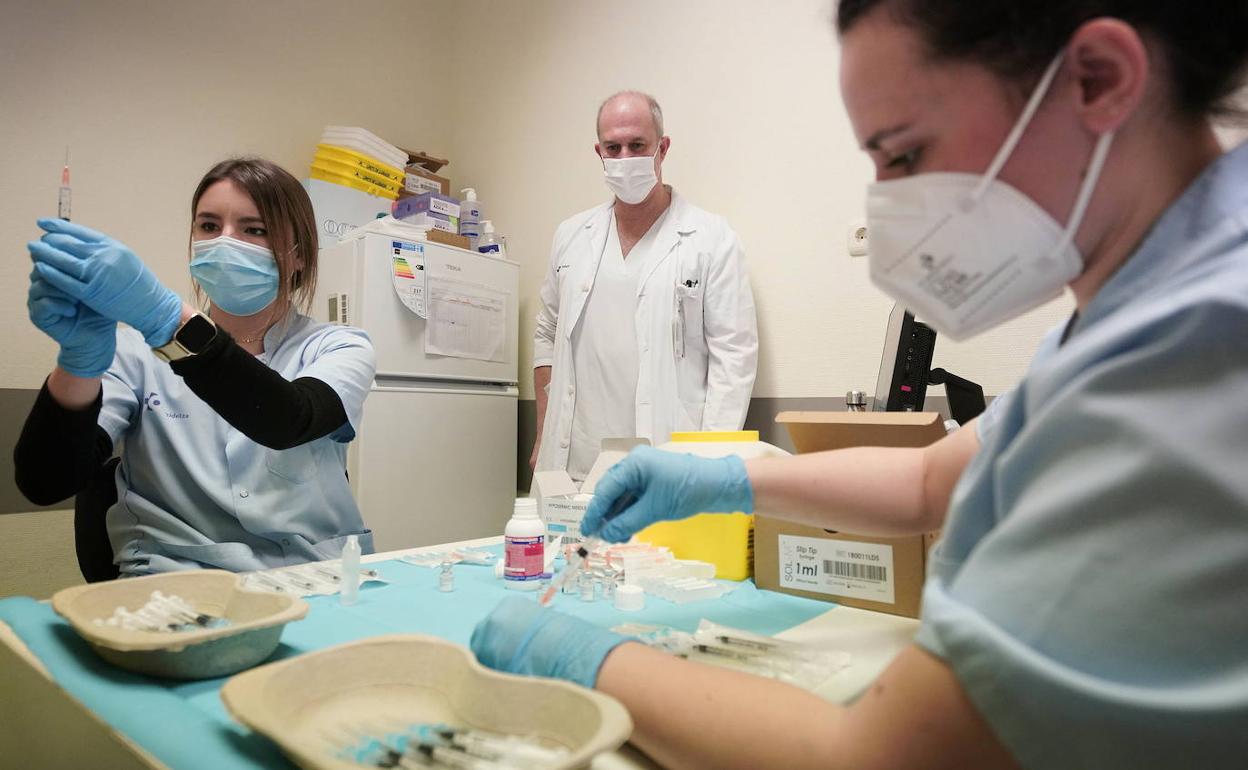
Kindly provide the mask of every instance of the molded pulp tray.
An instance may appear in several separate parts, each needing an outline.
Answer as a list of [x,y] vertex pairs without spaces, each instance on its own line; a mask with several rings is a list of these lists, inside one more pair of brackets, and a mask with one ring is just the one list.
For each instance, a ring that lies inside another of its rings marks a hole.
[[482,667],[465,647],[435,637],[413,634],[394,634],[348,643],[255,668],[229,679],[220,692],[227,709],[239,721],[276,742],[289,757],[306,770],[347,770],[359,766],[336,756],[326,736],[341,735],[344,728],[379,725],[443,723],[509,734],[535,736],[547,745],[565,747],[570,753],[552,769],[565,770],[588,766],[594,755],[620,747],[631,734],[632,722],[623,706],[608,696],[561,681],[502,674]]
[[[308,603],[294,596],[244,590],[237,574],[221,570],[192,570],[78,586],[58,591],[52,598],[53,609],[68,621],[79,635],[89,642],[102,658],[119,667],[154,676],[182,679],[205,679],[229,675],[261,662],[275,651],[285,624],[307,615]],[[108,619],[119,605],[133,611],[147,603],[155,590],[187,600],[201,613],[228,619],[228,626],[171,632],[138,631],[94,624],[96,619]]]

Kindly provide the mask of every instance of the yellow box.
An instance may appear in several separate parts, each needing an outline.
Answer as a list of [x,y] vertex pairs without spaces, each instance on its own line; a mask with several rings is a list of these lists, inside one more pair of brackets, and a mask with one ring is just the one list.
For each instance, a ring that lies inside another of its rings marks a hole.
[[355,189],[377,197],[393,200],[397,198],[397,194],[385,189],[357,179],[353,177],[345,176],[321,168],[314,163],[309,172],[311,178]]
[[708,513],[699,514],[684,520],[656,523],[635,534],[637,541],[668,547],[676,558],[706,561],[715,565],[717,578],[742,581],[753,574],[754,518],[752,514],[739,512],[730,514]]
[[[715,513],[699,514],[683,520],[656,523],[637,533],[635,537],[639,541],[668,547],[676,558],[706,561],[715,565],[717,579],[743,580],[753,575],[754,535],[754,515],[741,512],[727,514]],[[698,444],[741,444],[743,449],[759,441],[759,431],[720,431],[716,432],[679,432],[671,434],[671,442],[660,447],[672,451],[685,451],[697,455],[711,456],[699,451]]]
[[326,144],[317,144],[316,155],[343,163],[356,165],[368,172],[385,178],[400,187],[405,184],[405,173],[403,169],[396,168],[372,157],[347,148]]
[[380,175],[374,174],[357,165],[340,162],[324,156],[318,152],[313,159],[312,168],[346,177],[350,177],[382,189],[397,197],[402,188],[402,183],[396,183]]

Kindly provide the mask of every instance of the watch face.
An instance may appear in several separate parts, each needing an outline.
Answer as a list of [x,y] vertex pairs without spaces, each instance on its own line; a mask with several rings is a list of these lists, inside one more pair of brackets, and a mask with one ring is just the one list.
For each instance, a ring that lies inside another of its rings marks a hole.
[[200,353],[215,336],[216,328],[210,321],[201,315],[194,315],[177,331],[176,340],[191,353]]

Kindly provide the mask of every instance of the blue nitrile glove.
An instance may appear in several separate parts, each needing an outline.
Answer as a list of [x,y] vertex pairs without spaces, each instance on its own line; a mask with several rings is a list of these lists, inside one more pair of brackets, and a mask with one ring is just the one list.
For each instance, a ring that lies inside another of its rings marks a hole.
[[47,232],[40,241],[27,244],[36,268],[42,278],[66,294],[107,318],[127,323],[141,333],[149,346],[157,347],[168,343],[180,322],[182,301],[175,293],[162,285],[156,277],[128,247],[94,230],[60,219],[40,219],[37,224]]
[[735,456],[711,459],[663,451],[644,446],[633,449],[626,458],[612,467],[596,485],[593,498],[581,523],[581,534],[598,537],[609,542],[624,542],[637,532],[658,521],[682,519],[703,512],[753,512],[753,492],[743,461]]
[[508,673],[565,679],[589,688],[594,688],[600,668],[608,653],[629,638],[600,628],[578,618],[541,607],[534,599],[514,596],[505,599],[482,621],[476,626],[470,640],[470,647],[481,663],[491,668]]
[[71,374],[81,377],[97,377],[104,373],[113,362],[116,346],[116,322],[102,316],[66,295],[41,278],[37,270],[32,270],[30,288],[28,292],[28,310],[30,319],[36,326],[59,344],[58,365]]

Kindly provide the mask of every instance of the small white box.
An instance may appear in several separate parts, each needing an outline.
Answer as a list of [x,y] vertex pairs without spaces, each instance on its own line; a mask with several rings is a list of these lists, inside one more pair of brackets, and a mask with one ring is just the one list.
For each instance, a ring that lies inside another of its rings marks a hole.
[[538,497],[540,514],[546,524],[548,540],[563,535],[563,544],[576,544],[581,543],[580,524],[591,500],[597,483],[608,470],[622,459],[636,446],[649,445],[649,440],[642,438],[609,438],[602,441],[602,449],[580,489],[565,470],[535,472],[532,488],[533,496]]
[[439,230],[458,235],[457,221],[453,218],[428,212],[424,212],[417,214],[409,215],[399,220],[405,223]]
[[408,172],[405,176],[405,189],[409,192],[420,194],[423,193],[442,193],[442,186],[438,181],[419,176]]

